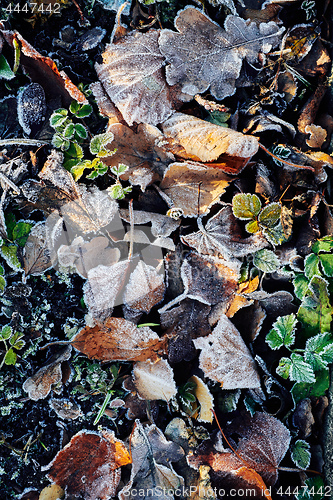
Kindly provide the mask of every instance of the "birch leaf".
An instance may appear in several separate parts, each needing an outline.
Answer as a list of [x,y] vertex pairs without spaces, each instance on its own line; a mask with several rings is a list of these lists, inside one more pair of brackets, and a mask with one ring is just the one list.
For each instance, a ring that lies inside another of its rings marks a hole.
[[245,135],[232,129],[220,126],[187,114],[177,112],[164,122],[162,126],[165,136],[175,139],[185,150],[189,154],[201,161],[206,162],[212,162],[224,154],[236,157],[249,159],[258,151],[258,138],[250,135]]
[[205,92],[210,87],[211,94],[217,99],[222,99],[233,94],[235,90],[235,83],[240,73],[244,58],[251,64],[257,63],[259,52],[268,53],[272,47],[278,44],[281,32],[275,22],[263,23],[258,26],[254,23],[248,23],[238,16],[232,15],[227,16],[223,29],[198,9],[192,7],[188,7],[179,12],[175,20],[175,26],[178,30],[178,34],[170,30],[162,30],[159,41],[161,52],[166,58],[169,64],[166,69],[167,82],[171,85],[181,82],[183,92],[192,95]]
[[195,339],[194,344],[197,349],[201,349],[201,353],[199,358],[200,366],[204,373],[207,377],[222,384],[223,389],[256,388],[260,388],[260,379],[253,359],[239,332],[224,314],[211,334],[207,337]]
[[164,58],[159,49],[158,43],[159,31],[151,30],[145,33],[129,34],[116,44],[108,44],[103,55],[103,63],[95,65],[97,74],[110,98],[121,112],[127,123],[131,126],[134,122],[141,123],[147,123],[155,125],[164,121],[172,112],[172,105],[168,86],[165,80],[162,70]]
[[140,397],[146,400],[163,400],[168,402],[177,392],[177,390],[173,375],[173,370],[165,359],[161,359],[156,362],[147,361],[136,363],[133,369],[134,380],[134,384],[138,392]]

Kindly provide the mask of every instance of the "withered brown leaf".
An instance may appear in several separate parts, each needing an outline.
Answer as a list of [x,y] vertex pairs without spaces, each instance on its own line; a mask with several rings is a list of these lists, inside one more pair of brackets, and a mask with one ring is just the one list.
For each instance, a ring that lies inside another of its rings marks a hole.
[[31,275],[37,275],[41,274],[52,266],[47,240],[45,224],[43,221],[34,225],[30,233],[24,247],[23,260],[23,265],[26,276]]
[[137,362],[133,368],[133,381],[140,397],[147,400],[160,400],[169,401],[177,392],[177,390],[172,369],[166,360],[161,359],[155,362],[149,361]]
[[165,291],[164,276],[158,273],[155,268],[140,260],[136,267],[130,276],[124,292],[124,303],[131,311],[140,313],[141,312],[149,313],[154,306],[163,300]]

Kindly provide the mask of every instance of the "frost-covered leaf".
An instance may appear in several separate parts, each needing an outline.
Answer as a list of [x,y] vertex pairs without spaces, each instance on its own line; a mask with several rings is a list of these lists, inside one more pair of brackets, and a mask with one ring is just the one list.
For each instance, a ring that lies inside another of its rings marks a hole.
[[214,408],[214,399],[207,385],[203,381],[203,380],[195,375],[193,375],[189,380],[189,382],[194,382],[195,384],[194,394],[198,401],[199,405],[199,409],[197,419],[200,422],[204,422],[213,423],[213,415],[212,411]]
[[41,274],[52,266],[48,244],[45,223],[43,222],[39,222],[33,227],[30,233],[24,248],[23,261],[23,265],[26,276],[31,275],[37,275]]
[[306,469],[309,467],[310,463],[311,456],[310,447],[309,443],[303,440],[297,440],[291,450],[291,457],[296,466],[301,469]]
[[202,350],[199,358],[200,366],[206,377],[218,382],[226,389],[251,388],[260,388],[260,379],[253,359],[240,334],[233,324],[226,316],[222,315],[217,325],[209,336],[196,339],[193,341],[196,348]]
[[333,277],[333,254],[326,254],[322,253],[324,254],[319,254],[319,258],[324,274],[329,277]]
[[308,291],[309,280],[305,277],[303,273],[299,273],[299,275],[298,273],[293,281],[294,291],[294,292],[296,296],[299,300],[303,300],[303,299]]
[[88,500],[108,500],[115,495],[120,480],[121,474],[120,467],[131,463],[131,457],[124,443],[120,440],[116,439],[113,432],[108,430],[104,430],[97,432],[85,430],[81,430],[71,438],[70,442],[59,452],[49,465],[42,468],[49,471],[47,477],[54,482],[62,487],[71,495],[75,497],[82,497]]
[[18,271],[21,267],[21,263],[17,255],[18,248],[16,245],[10,244],[2,244],[0,248],[0,254],[6,262],[14,271]]
[[316,379],[315,375],[312,368],[310,364],[304,361],[304,357],[296,353],[291,353],[291,362],[289,372],[289,376],[290,380],[297,382],[313,383]]
[[313,383],[295,383],[291,390],[292,397],[294,402],[295,406],[304,399],[313,397],[317,398],[325,395],[330,383],[330,379],[329,370],[326,369],[316,373],[316,381]]
[[320,276],[321,274],[319,266],[319,257],[316,255],[312,253],[307,256],[304,263],[304,272],[305,276],[309,279],[313,278],[314,275]]
[[164,57],[160,52],[158,44],[159,32],[155,30],[151,30],[145,33],[130,34],[123,38],[116,44],[108,44],[103,55],[103,64],[96,64],[96,72],[110,98],[121,112],[125,120],[130,126],[134,123],[146,123],[155,125],[162,122],[169,117],[172,112],[172,106],[169,89],[162,72]]
[[124,6],[123,10],[121,11],[123,15],[128,15],[130,14],[130,10],[131,4],[129,1],[125,0],[97,0],[99,4],[101,4],[104,9],[113,11],[118,12],[120,8]]
[[[151,223],[151,231],[153,236],[158,237],[162,237],[164,238],[170,236],[172,232],[178,228],[180,224],[180,220],[176,220],[168,216],[159,213],[142,211],[134,210],[133,213],[134,225]],[[130,221],[129,210],[125,209],[120,209],[120,215],[122,219],[129,223]]]
[[212,162],[224,154],[231,156],[248,159],[254,155],[258,150],[258,139],[253,136],[243,134],[232,129],[220,126],[184,113],[175,113],[162,124],[163,131],[166,137],[170,137],[176,140],[194,160],[206,162]]
[[46,109],[45,94],[43,87],[37,83],[31,83],[22,88],[18,94],[18,99],[17,110],[19,122],[25,133],[29,135],[33,132],[36,133],[41,126],[45,118]]
[[135,133],[123,124],[116,123],[108,126],[108,133],[112,133],[114,137],[111,147],[116,148],[115,153],[110,156],[103,158],[103,162],[111,167],[121,164],[125,164],[129,167],[126,171],[120,175],[121,179],[128,180],[134,185],[140,185],[143,192],[149,184],[162,179],[164,171],[169,164],[174,160],[174,155],[164,148],[164,143],[167,142],[160,130],[153,126],[145,123],[139,125]]
[[234,216],[241,220],[247,220],[255,218],[259,213],[261,209],[261,202],[258,196],[254,194],[239,193],[234,196],[232,202],[232,208]]
[[142,361],[149,359],[156,361],[166,348],[166,338],[160,339],[156,333],[148,327],[142,327],[138,328],[135,324],[122,318],[115,318],[111,317],[93,327],[87,326],[80,331],[72,340],[72,345],[78,350],[86,355],[91,359],[95,359],[101,361]]
[[286,316],[278,317],[276,321],[274,322],[273,327],[267,335],[266,340],[272,350],[278,349],[284,345],[288,347],[294,343],[295,339],[295,331],[297,320],[295,314],[291,314]]
[[164,276],[158,273],[155,268],[146,264],[140,260],[140,261],[130,276],[124,292],[124,304],[131,310],[139,313],[144,312],[148,314],[154,306],[163,300],[165,291]]
[[329,297],[327,281],[319,276],[314,276],[310,282],[297,314],[297,318],[302,323],[307,336],[315,335],[319,332],[323,333],[331,331],[331,324],[333,312]]
[[59,383],[62,379],[62,374],[61,363],[69,359],[71,355],[72,346],[67,346],[60,351],[61,352],[56,354],[49,360],[48,364],[41,368],[33,375],[26,380],[23,384],[23,390],[29,393],[29,398],[35,401],[46,398],[50,392],[53,385]]
[[148,360],[148,361],[137,362],[133,368],[133,374],[134,378],[133,381],[140,397],[146,400],[160,400],[169,401],[177,392],[176,383],[175,385],[173,370],[165,359],[161,359],[154,362]]
[[52,398],[49,403],[51,408],[54,410],[58,417],[69,420],[74,420],[78,418],[83,415],[80,407],[75,401],[63,398],[64,399],[58,399]]
[[106,149],[107,144],[111,143],[114,139],[114,135],[110,132],[108,132],[101,134],[97,134],[91,139],[89,147],[90,152],[94,155],[103,156],[109,155],[111,151]]
[[266,227],[271,228],[277,225],[278,221],[280,220],[281,212],[281,205],[278,203],[271,203],[267,205],[261,210],[261,211],[259,215],[258,220],[261,225]]
[[119,493],[119,500],[134,500],[137,496],[137,491],[140,491],[143,498],[159,498],[162,500],[171,500],[175,497],[172,492],[175,491],[184,484],[183,478],[174,472],[171,462],[178,462],[184,455],[183,449],[175,443],[167,440],[161,430],[154,425],[144,426],[137,419],[131,437],[131,444],[132,466],[130,481]]
[[280,267],[280,263],[278,258],[273,251],[265,249],[257,251],[254,255],[253,263],[257,268],[265,273],[272,273],[276,271]]
[[181,237],[182,241],[191,247],[196,249],[200,254],[207,255],[214,255],[219,254],[223,257],[228,259],[232,257],[244,257],[249,254],[253,253],[269,245],[261,234],[256,234],[247,238],[243,238],[243,232],[237,220],[234,215],[230,206],[225,206],[215,215],[209,219],[205,227],[201,224],[201,219],[197,219],[200,231]]
[[175,26],[178,30],[178,34],[170,30],[162,30],[159,41],[161,51],[169,64],[166,69],[167,82],[171,85],[181,83],[183,92],[192,95],[204,92],[210,87],[210,93],[219,100],[231,95],[235,92],[235,82],[239,75],[242,66],[243,58],[252,64],[256,63],[260,52],[268,53],[272,47],[278,44],[281,32],[275,22],[263,23],[258,26],[254,23],[248,23],[238,16],[232,15],[227,16],[223,29],[202,12],[190,6],[179,12],[175,20]]
[[172,163],[166,170],[162,181],[160,187],[171,200],[176,208],[181,208],[185,216],[191,217],[205,214],[212,205],[218,201],[220,197],[225,191],[231,180],[223,171],[207,167],[201,164],[185,162],[183,163]]
[[304,358],[305,356],[305,361],[311,365],[314,371],[321,370],[327,368],[328,364],[332,363],[333,359],[333,336],[329,333],[325,333],[323,334],[319,334],[315,336],[308,339],[306,343]]

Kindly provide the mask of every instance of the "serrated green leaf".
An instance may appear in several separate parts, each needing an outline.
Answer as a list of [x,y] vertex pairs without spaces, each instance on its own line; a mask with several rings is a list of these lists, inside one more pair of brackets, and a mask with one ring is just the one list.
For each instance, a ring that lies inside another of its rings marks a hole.
[[223,412],[224,413],[228,413],[233,411],[237,409],[237,405],[240,397],[241,395],[241,391],[242,390],[239,389],[235,390],[223,391],[221,396],[218,400],[218,404],[219,410]]
[[280,219],[281,213],[281,207],[279,203],[270,203],[262,209],[259,215],[258,219],[261,225],[271,228],[275,226],[276,226]]
[[320,253],[319,258],[324,274],[329,277],[333,277],[333,254],[321,254]]
[[76,159],[77,160],[81,160],[83,157],[83,151],[82,147],[78,144],[74,142],[72,142],[71,141],[70,146],[66,152],[66,156],[70,156]]
[[75,136],[76,136],[80,139],[85,139],[87,136],[88,135],[86,127],[81,124],[77,123],[74,126],[75,132]]
[[7,352],[4,359],[4,363],[7,365],[15,365],[17,359],[17,355],[16,354],[11,347]]
[[59,109],[51,115],[50,120],[51,121],[49,121],[52,128],[56,128],[60,127],[64,125],[67,119],[67,110],[63,109]]
[[71,113],[75,115],[80,108],[80,106],[79,102],[78,102],[74,100],[73,100],[70,105],[69,109]]
[[324,370],[316,373],[316,381],[313,383],[297,383],[292,387],[291,392],[294,402],[295,406],[302,400],[306,398],[315,397],[319,397],[325,395],[326,391],[328,390],[330,381],[329,378],[329,370]]
[[105,134],[100,134],[96,135],[91,139],[89,148],[91,153],[95,155],[105,156],[106,155],[110,155],[111,153],[107,148],[106,150],[106,145],[110,143],[114,140],[114,135],[111,133],[103,133]]
[[3,292],[5,288],[7,283],[6,284],[6,279],[2,276],[0,276],[0,293],[4,293]]
[[75,113],[75,116],[78,118],[84,118],[89,116],[92,112],[92,108],[90,104],[83,104],[79,110]]
[[16,271],[21,268],[21,264],[17,256],[17,246],[13,245],[2,245],[0,249],[0,253],[7,263],[12,269]]
[[299,300],[303,300],[303,299],[308,291],[309,280],[301,273],[299,273],[295,278],[293,281],[294,288],[294,292],[296,296]]
[[326,279],[314,275],[308,286],[308,290],[297,313],[298,320],[302,322],[305,336],[308,337],[315,335],[319,332],[322,333],[329,332],[331,325],[333,311],[331,306],[328,291]]
[[241,220],[254,219],[259,213],[261,209],[261,202],[259,198],[254,194],[247,194],[239,193],[234,196],[232,202],[232,209],[235,216]]
[[73,175],[75,181],[77,181],[83,174],[85,169],[88,168],[92,168],[92,162],[89,160],[85,160],[79,163],[78,163],[71,168],[71,172]]
[[15,73],[12,70],[8,62],[2,53],[0,56],[0,79],[10,80],[14,78],[15,77]]
[[291,364],[289,373],[289,377],[291,381],[299,382],[312,383],[316,381],[316,378],[313,370],[310,364],[305,362],[302,355],[295,353],[291,353]]
[[285,379],[287,379],[289,376],[291,365],[291,360],[288,358],[284,357],[280,359],[278,367],[276,369],[276,373],[280,376]]
[[305,352],[304,356],[306,361],[311,365],[314,371],[325,369],[329,363],[333,362],[333,336],[329,333],[325,333],[323,334],[319,334],[307,340],[305,348]]
[[28,238],[30,231],[34,224],[29,222],[23,221],[19,221],[13,229],[12,236],[13,239],[19,246],[24,247]]
[[282,345],[289,347],[294,343],[295,339],[295,331],[297,320],[295,314],[291,314],[282,317],[278,317],[276,321],[274,322],[273,327],[267,335],[266,337],[266,341],[273,350],[279,349]]
[[297,440],[291,450],[291,457],[296,466],[301,469],[306,469],[309,467],[311,458],[310,447],[309,443],[303,440]]
[[333,248],[333,237],[332,235],[328,235],[318,240],[314,243],[312,247],[312,251],[317,254],[320,252],[330,252]]
[[74,131],[75,133],[74,125],[73,123],[69,123],[65,128],[63,132],[63,137],[67,138],[65,139],[70,139],[74,137]]
[[9,325],[4,325],[0,333],[0,336],[2,340],[8,340],[12,335],[12,327]]
[[271,250],[263,249],[258,251],[254,253],[253,263],[255,267],[262,271],[266,273],[270,273],[274,272],[279,269],[280,265],[279,261],[276,255]]
[[305,480],[305,484],[306,488],[302,488],[300,493],[295,495],[296,500],[321,500],[324,498],[325,488],[324,482],[322,477],[318,476],[314,476]]
[[64,142],[64,138],[59,134],[54,134],[52,138],[51,142],[54,147],[58,149],[61,149]]
[[98,177],[99,175],[98,171],[95,170],[93,171],[88,175],[87,174],[87,179],[94,179]]
[[126,196],[125,195],[124,191],[121,185],[117,184],[113,185],[108,188],[107,189],[108,192],[112,199],[122,199]]
[[306,257],[304,267],[305,276],[310,280],[313,276],[318,275],[320,276],[321,274],[319,266],[319,260],[318,256],[314,254],[311,254]]
[[263,234],[266,239],[274,246],[276,246],[280,245],[288,240],[288,239],[285,235],[282,225],[280,220],[276,226],[271,228],[267,227],[266,226],[263,230]]
[[259,231],[260,229],[260,227],[257,221],[258,220],[254,220],[249,222],[245,225],[245,230],[250,233],[255,233]]

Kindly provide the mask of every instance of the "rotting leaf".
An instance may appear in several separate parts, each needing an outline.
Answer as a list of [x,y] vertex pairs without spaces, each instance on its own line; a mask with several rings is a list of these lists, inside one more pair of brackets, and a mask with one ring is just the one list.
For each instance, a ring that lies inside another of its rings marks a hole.
[[226,188],[231,183],[231,178],[222,171],[217,169],[213,169],[197,163],[183,162],[185,163],[172,163],[166,170],[162,181],[160,187],[171,200],[174,206],[182,209],[184,216],[191,217],[205,214],[213,204],[219,201],[220,196],[224,193]]
[[248,23],[238,16],[232,15],[227,16],[223,29],[198,9],[190,6],[179,12],[175,20],[175,26],[180,32],[176,33],[170,30],[162,30],[159,41],[160,49],[169,64],[166,69],[167,82],[171,85],[181,82],[183,92],[192,95],[204,92],[210,87],[210,93],[219,100],[231,95],[235,92],[235,82],[239,75],[244,59],[253,64],[258,61],[259,52],[268,53],[278,42],[282,32],[274,22],[262,23],[258,26],[254,23]]
[[51,358],[47,365],[41,368],[33,375],[26,380],[23,384],[23,389],[29,394],[29,398],[35,401],[46,398],[50,392],[53,385],[54,385],[61,381],[62,375],[61,363],[69,359],[71,355],[72,346],[66,346]]
[[177,392],[177,390],[172,369],[166,360],[162,359],[154,362],[148,361],[137,362],[133,368],[133,381],[140,397],[146,400],[163,400],[168,402]]
[[206,377],[218,382],[222,385],[223,389],[256,388],[260,388],[260,379],[253,359],[240,334],[229,319],[223,314],[217,325],[209,336],[193,340],[194,344],[197,349],[201,349],[201,353],[199,357],[200,367],[203,371]]
[[248,135],[243,134],[234,130],[217,125],[183,113],[174,113],[171,117],[164,122],[162,126],[165,136],[175,139],[185,150],[193,160],[197,160],[205,162],[212,162],[224,154],[245,159],[251,158],[258,150],[258,138]]
[[81,496],[88,500],[108,500],[115,495],[120,479],[121,474],[120,467],[131,463],[131,459],[128,451],[123,442],[115,438],[114,433],[108,430],[98,432],[83,430],[74,435],[70,441],[56,456],[49,465],[43,467],[43,470],[49,470],[47,477],[65,489],[67,493],[76,497]]
[[182,486],[184,482],[182,477],[175,473],[170,462],[178,462],[184,455],[183,449],[178,445],[171,441],[167,441],[161,430],[154,425],[144,426],[137,419],[131,437],[132,467],[130,481],[119,493],[120,500],[134,500],[136,497],[136,492],[140,489],[142,496],[147,498],[148,494],[153,497],[157,497],[157,493],[161,500],[172,500],[174,496],[171,492]]
[[148,327],[142,327],[138,328],[135,324],[122,318],[111,317],[93,327],[87,326],[80,331],[72,340],[72,345],[78,350],[86,355],[91,359],[95,359],[101,361],[145,361],[148,359],[155,361],[159,359],[161,354],[165,353],[167,339],[158,337],[156,333]]
[[151,30],[145,33],[130,34],[123,38],[116,44],[108,44],[103,55],[103,63],[95,65],[97,74],[109,96],[121,112],[127,123],[131,126],[135,122],[155,125],[164,121],[172,112],[172,106],[169,89],[162,72],[164,57],[160,52],[158,44],[159,32],[155,30]]

